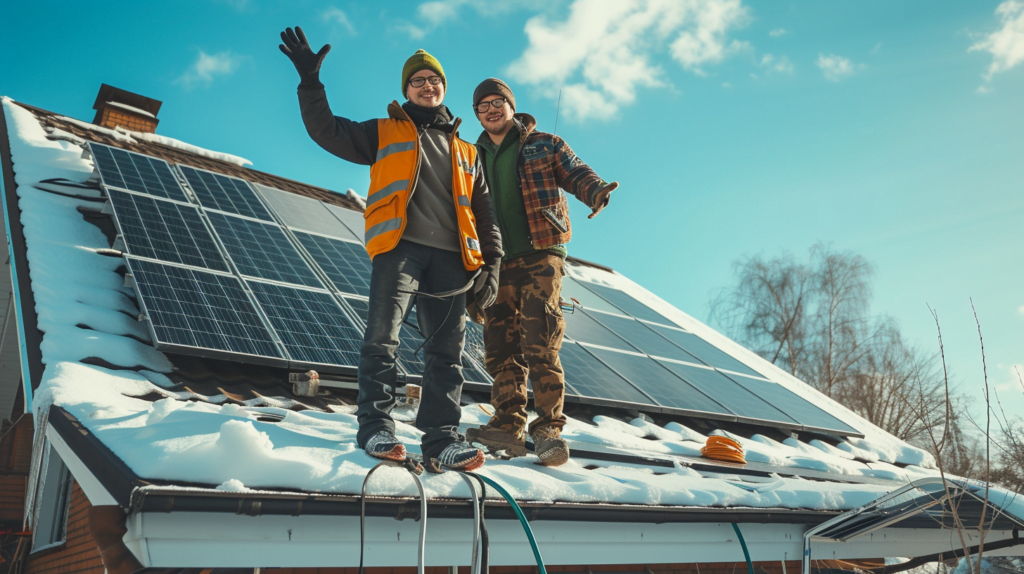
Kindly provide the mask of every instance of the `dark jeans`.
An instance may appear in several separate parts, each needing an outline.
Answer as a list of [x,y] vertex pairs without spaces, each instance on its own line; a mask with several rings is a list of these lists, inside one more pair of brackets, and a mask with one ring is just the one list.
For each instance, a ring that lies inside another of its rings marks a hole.
[[[380,430],[395,430],[390,413],[395,404],[394,391],[397,380],[396,358],[401,324],[414,297],[397,290],[418,290],[429,294],[457,289],[465,285],[469,278],[460,253],[433,248],[403,240],[392,250],[378,255],[373,259],[367,324],[358,371],[358,445],[363,448],[370,437]],[[423,348],[425,366],[422,383],[421,400],[415,426],[424,432],[422,447],[424,456],[434,456],[456,439],[461,413],[460,399],[463,381],[461,358],[465,328],[465,293],[446,299],[415,297],[419,327],[424,338],[434,334]]]

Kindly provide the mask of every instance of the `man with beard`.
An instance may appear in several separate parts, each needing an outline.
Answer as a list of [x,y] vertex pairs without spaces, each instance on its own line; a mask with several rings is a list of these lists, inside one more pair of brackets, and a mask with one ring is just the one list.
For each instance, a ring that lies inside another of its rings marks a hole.
[[[395,404],[396,358],[401,324],[409,310],[414,291],[431,294],[460,290],[479,269],[471,290],[478,304],[485,308],[495,301],[502,248],[490,198],[474,146],[457,137],[459,122],[443,104],[447,81],[439,61],[421,49],[408,59],[402,69],[401,86],[406,103],[391,102],[387,118],[358,122],[332,115],[318,71],[331,46],[327,45],[314,54],[300,27],[283,31],[281,50],[291,59],[301,77],[298,93],[303,121],[311,138],[327,151],[350,162],[371,166],[371,181],[365,209],[365,244],[372,261],[369,310],[358,372],[358,445],[374,458],[405,460],[406,448],[395,435],[395,425],[390,413]],[[439,472],[445,468],[472,470],[484,464],[484,454],[466,442],[457,431],[461,415],[460,397],[463,382],[461,360],[464,337],[466,296],[464,291],[442,299],[419,295],[416,299],[419,326],[425,338],[422,395],[415,426],[423,431],[421,449],[428,470]]]
[[564,424],[564,376],[558,354],[565,328],[560,295],[566,246],[571,237],[567,200],[561,189],[569,192],[592,209],[590,219],[608,205],[610,193],[617,188],[618,182],[606,183],[556,135],[535,131],[536,121],[532,116],[515,112],[515,98],[507,83],[492,77],[481,83],[474,92],[474,108],[484,130],[476,143],[493,198],[505,253],[501,263],[497,302],[484,310],[485,319],[484,338],[487,369],[494,379],[491,402],[496,410],[487,425],[468,431],[469,440],[514,456],[525,454],[527,378],[532,382],[535,408],[539,416],[528,428],[535,454],[549,467],[564,464],[569,458],[569,448],[559,433]]

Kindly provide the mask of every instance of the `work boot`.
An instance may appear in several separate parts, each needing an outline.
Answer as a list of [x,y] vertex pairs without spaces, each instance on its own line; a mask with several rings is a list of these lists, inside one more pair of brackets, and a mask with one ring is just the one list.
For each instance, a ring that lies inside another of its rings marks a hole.
[[540,458],[543,465],[548,466],[559,466],[566,463],[570,457],[570,453],[569,448],[565,440],[560,437],[560,430],[556,427],[550,426],[546,426],[534,430],[531,434],[531,438],[534,444],[534,453]]
[[473,471],[484,465],[485,459],[484,453],[467,442],[456,440],[449,444],[435,456],[425,457],[424,465],[431,473],[441,473],[447,470]]
[[504,459],[527,455],[525,444],[525,435],[523,431],[515,432],[506,430],[488,425],[484,425],[477,428],[467,429],[466,437],[468,442],[480,444],[485,447],[491,455],[497,455],[502,450],[505,454]]
[[404,461],[406,457],[406,449],[399,439],[390,430],[381,430],[369,438],[364,449],[367,454],[375,458],[385,460]]

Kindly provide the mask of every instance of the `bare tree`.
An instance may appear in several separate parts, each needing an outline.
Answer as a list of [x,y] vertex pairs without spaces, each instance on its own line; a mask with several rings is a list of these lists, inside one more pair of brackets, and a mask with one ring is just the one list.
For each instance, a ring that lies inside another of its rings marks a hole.
[[[835,250],[825,243],[811,247],[807,264],[799,261],[790,254],[769,258],[757,254],[734,261],[735,287],[723,289],[711,301],[711,321],[720,323],[727,333],[768,360],[844,404],[895,436],[910,441],[924,439],[924,430],[945,422],[944,393],[935,357],[905,343],[895,318],[869,315],[874,269],[869,262],[857,253]],[[923,402],[927,409],[909,408]]]

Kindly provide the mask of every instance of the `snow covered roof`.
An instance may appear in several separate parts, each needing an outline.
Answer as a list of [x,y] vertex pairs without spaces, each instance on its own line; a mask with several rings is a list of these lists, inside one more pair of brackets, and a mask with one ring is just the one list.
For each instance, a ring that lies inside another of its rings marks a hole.
[[[93,162],[83,158],[83,139],[100,142],[231,175],[349,207],[353,199],[198,154],[188,148],[116,136],[4,98],[3,103],[14,185],[4,180],[10,226],[20,221],[23,242],[14,258],[27,263],[28,277],[16,277],[34,304],[39,365],[30,396],[39,429],[48,418],[57,435],[50,435],[78,478],[81,472],[109,476],[100,489],[83,487],[91,498],[106,492],[123,507],[167,491],[236,496],[356,495],[373,460],[355,446],[356,420],[350,392],[325,402],[293,397],[278,372],[165,355],[151,347],[132,290],[123,283],[124,263],[99,212],[103,199],[93,177]],[[912,480],[937,475],[930,455],[893,437],[617,273],[598,266],[568,265],[571,277],[621,288],[673,321],[735,355],[779,385],[798,393],[862,432],[864,438],[795,438],[784,433],[743,434],[726,427],[697,429],[674,421],[658,425],[646,417],[615,409],[573,409],[563,433],[574,451],[573,460],[559,468],[542,467],[533,455],[509,461],[489,460],[481,472],[501,483],[518,499],[527,503],[628,507],[639,504],[648,513],[663,509],[838,511],[854,509]],[[744,445],[747,466],[702,459],[699,451],[709,434],[727,434]],[[402,469],[376,472],[369,488],[378,496],[407,497],[417,493]],[[437,500],[468,498],[470,492],[456,473],[423,477],[428,496]],[[491,413],[484,396],[468,393],[463,408],[461,429],[484,423]],[[398,434],[416,453],[420,434],[411,424],[415,413],[398,408]],[[16,195],[18,210],[9,205]]]

